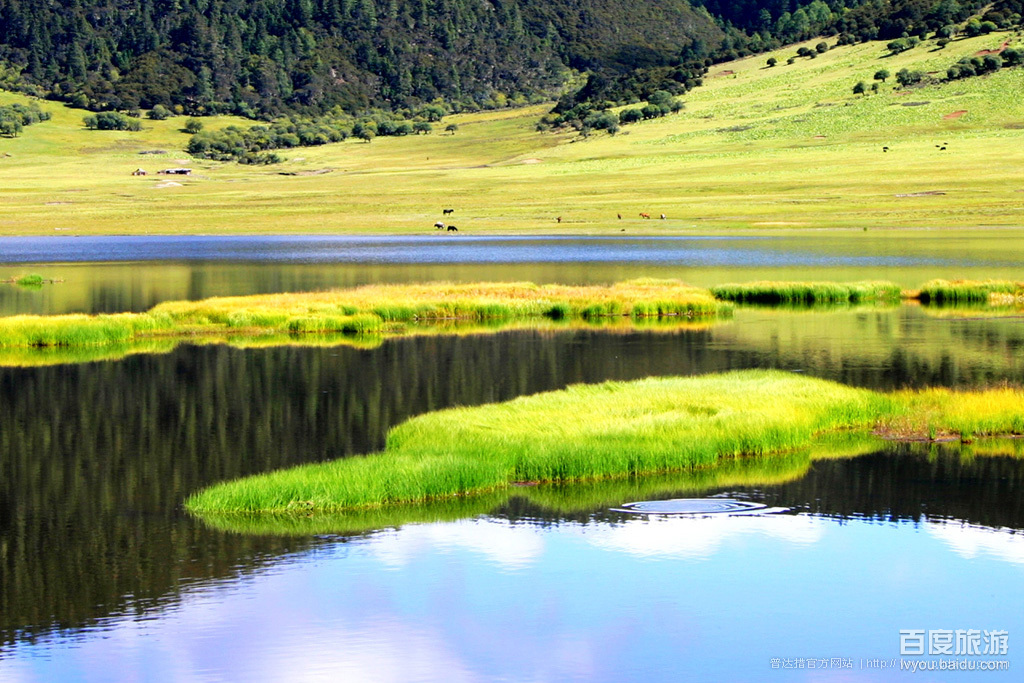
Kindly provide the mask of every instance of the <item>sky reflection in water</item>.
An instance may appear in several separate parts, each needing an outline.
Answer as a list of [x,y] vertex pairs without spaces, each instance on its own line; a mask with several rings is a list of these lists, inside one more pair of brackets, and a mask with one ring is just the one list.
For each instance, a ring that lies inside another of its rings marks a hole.
[[[1015,601],[1001,595],[1024,576],[1024,543],[1013,533],[946,522],[896,523],[783,514],[689,519],[644,519],[545,526],[488,517],[451,523],[410,525],[349,542],[335,542],[234,583],[187,590],[180,604],[156,620],[121,617],[69,641],[55,640],[0,664],[2,680],[107,680],[113,670],[124,680],[154,680],[561,681],[681,680],[725,675],[724,680],[789,680],[791,672],[771,669],[770,658],[851,658],[853,671],[817,671],[814,680],[890,680],[893,674],[860,668],[860,659],[899,657],[899,629],[1008,629],[1011,660],[1023,620]],[[986,674],[1009,681],[1008,674]]]

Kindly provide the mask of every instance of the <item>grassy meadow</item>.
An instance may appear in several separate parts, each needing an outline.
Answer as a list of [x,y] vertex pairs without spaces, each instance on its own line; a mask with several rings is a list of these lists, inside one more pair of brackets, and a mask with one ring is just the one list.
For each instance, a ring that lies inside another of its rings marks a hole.
[[[86,131],[81,120],[85,112],[46,102],[53,120],[27,127],[19,138],[0,140],[0,180],[6,210],[0,220],[0,234],[287,233],[430,233],[443,208],[452,208],[461,234],[600,233],[669,234],[726,229],[1021,227],[1024,208],[1019,170],[1024,162],[1024,77],[1019,66],[986,76],[904,90],[887,81],[877,94],[853,95],[852,86],[881,70],[917,69],[940,76],[958,59],[1021,37],[998,32],[936,48],[934,40],[892,57],[880,42],[838,47],[811,59],[785,63],[799,46],[712,67],[703,85],[684,96],[686,108],[676,115],[623,127],[619,135],[537,132],[534,125],[549,106],[449,116],[458,132],[356,141],[285,151],[286,163],[261,168],[190,159],[184,152],[183,117],[144,122],[142,132]],[[195,169],[192,176],[156,176],[157,169],[185,165]],[[223,117],[203,121],[208,129],[251,122]],[[25,100],[19,95],[0,92],[0,103]],[[139,166],[151,173],[143,178],[130,175]],[[769,69],[764,62],[773,55],[781,64]]]
[[583,385],[485,406],[444,410],[416,417],[389,431],[385,452],[298,467],[217,485],[190,497],[186,507],[197,513],[235,513],[345,510],[434,500],[504,489],[518,483],[567,483],[708,468],[744,455],[766,456],[810,448],[817,436],[843,430],[872,430],[890,438],[924,440],[956,436],[967,442],[977,437],[1024,433],[1024,389],[1006,387],[974,392],[955,392],[946,390],[906,391],[886,394],[780,371],[749,370],[718,375],[652,378],[635,381]]

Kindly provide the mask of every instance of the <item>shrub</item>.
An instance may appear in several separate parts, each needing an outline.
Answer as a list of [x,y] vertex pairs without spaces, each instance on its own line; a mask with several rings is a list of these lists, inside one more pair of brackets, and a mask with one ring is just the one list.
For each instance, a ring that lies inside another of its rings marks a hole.
[[184,132],[191,134],[196,134],[203,130],[204,124],[198,118],[190,117],[186,122],[184,126]]
[[84,117],[83,121],[86,127],[93,130],[118,130],[137,131],[141,130],[141,122],[118,112],[100,112],[96,114]]
[[152,120],[165,120],[173,115],[171,111],[161,104],[157,104],[148,112],[147,117]]

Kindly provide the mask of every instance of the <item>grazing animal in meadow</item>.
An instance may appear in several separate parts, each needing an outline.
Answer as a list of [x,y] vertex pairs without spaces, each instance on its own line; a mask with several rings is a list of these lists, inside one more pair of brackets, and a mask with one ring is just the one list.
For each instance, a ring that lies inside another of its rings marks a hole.
[[447,227],[447,231],[458,231],[458,228],[454,225],[448,225]]
[[618,212],[617,217],[620,221],[622,218],[622,217],[621,213],[619,213]]
[[662,220],[666,219],[666,215],[663,213],[661,214],[660,215],[660,219]]
[[439,230],[443,230],[446,226],[445,223],[441,222],[442,221],[439,221],[435,222],[434,227]]
[[947,148],[944,146],[943,146],[939,148],[941,152],[942,151],[945,151]]
[[454,209],[450,208],[445,208],[447,209],[443,209],[443,215],[446,216],[450,215],[454,213]]
[[562,221],[562,217],[560,216],[556,218],[556,222],[559,223],[563,222]]
[[641,212],[639,215],[641,218],[646,219],[650,219],[650,214],[648,213]]
[[886,146],[885,145],[882,149],[883,152],[888,152],[889,150],[890,149]]

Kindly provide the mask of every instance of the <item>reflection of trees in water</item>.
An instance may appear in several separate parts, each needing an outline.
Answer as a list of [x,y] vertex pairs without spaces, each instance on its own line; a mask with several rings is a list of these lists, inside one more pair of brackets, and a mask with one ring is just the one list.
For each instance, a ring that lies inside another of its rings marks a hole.
[[415,414],[450,406],[488,403],[580,382],[721,371],[749,367],[789,367],[851,383],[888,387],[899,377],[941,378],[941,383],[960,384],[991,375],[995,366],[947,337],[923,354],[908,346],[878,360],[850,352],[812,352],[822,346],[813,340],[780,341],[777,328],[758,324],[756,333],[738,342],[727,326],[692,332],[510,332],[488,335],[395,339],[372,351],[349,348],[283,348],[243,351],[222,347],[186,347],[166,355],[129,357],[122,361],[26,369],[0,369],[0,636],[5,641],[63,627],[78,627],[117,610],[139,608],[175,596],[182,582],[232,576],[279,554],[308,548],[314,541],[235,536],[209,530],[187,518],[179,507],[186,496],[203,485],[256,472],[381,448],[387,429]]
[[866,518],[884,521],[917,521],[923,516],[933,519],[950,519],[993,528],[1024,529],[1024,458],[1004,456],[961,457],[959,446],[932,446],[925,444],[893,444],[892,450],[851,459],[815,461],[806,477],[763,490],[764,502],[773,505],[792,507],[830,516]]

